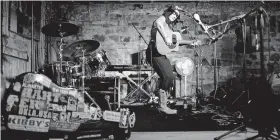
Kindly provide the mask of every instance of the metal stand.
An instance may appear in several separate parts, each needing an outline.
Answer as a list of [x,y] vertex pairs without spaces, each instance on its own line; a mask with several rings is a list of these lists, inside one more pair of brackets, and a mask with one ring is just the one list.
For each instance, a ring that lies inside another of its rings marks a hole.
[[85,91],[85,76],[86,78],[85,71],[85,57],[84,55],[86,50],[84,48],[82,51],[82,74],[81,76],[82,80],[81,93],[83,97],[82,97],[84,100],[84,95],[86,95],[92,102],[92,104],[95,104],[97,108],[101,109],[101,108],[95,100],[96,99],[94,99],[88,94],[89,93]]
[[134,84],[134,85],[138,87],[138,88],[135,89],[128,94],[125,98],[126,99],[130,97],[139,89],[144,92],[147,96],[152,97],[152,95],[151,95],[144,89],[142,87],[145,83],[151,80],[151,78],[153,78],[156,74],[157,73],[153,73],[152,75],[147,78],[139,84],[138,84],[131,79],[130,77],[124,74],[121,75],[124,75],[127,79],[127,80]]
[[86,78],[85,73],[85,59],[84,54],[85,50],[82,50],[82,55],[83,53],[82,60],[82,78],[81,76],[82,80],[82,93],[86,92],[85,91],[85,76]]
[[[196,92],[195,99],[196,97],[195,104],[195,108],[198,109],[198,105],[199,107],[198,102],[199,94],[203,91],[199,90],[199,79],[203,77],[199,77],[199,68],[202,68],[202,63],[200,57],[201,54],[197,54],[199,53],[195,50],[194,55],[196,59],[196,66],[195,64],[196,72]],[[202,88],[202,85],[201,86]]]
[[[145,93],[145,94],[151,98],[154,96],[152,95],[146,91],[146,90],[142,88],[143,85],[149,81],[151,81],[151,80],[155,75],[156,77],[156,72],[152,71],[151,72],[151,76],[150,76],[145,79],[140,83],[141,75],[141,67],[139,67],[138,75],[139,81],[138,79],[138,83],[137,83],[132,79],[128,76],[123,73],[119,73],[121,74],[120,76],[122,77],[123,75],[126,79],[127,77],[127,80],[136,86],[138,88],[136,88],[129,93],[127,95],[124,99],[126,100],[127,99],[131,97],[138,89]],[[136,27],[132,24],[133,27],[135,28],[139,35],[139,40],[141,37],[147,46],[148,46],[148,43],[147,42]],[[142,63],[144,62],[145,64],[147,61],[143,59],[142,61],[141,59]]]
[[234,105],[243,95],[247,93],[248,95],[248,103],[247,101],[248,105],[250,102],[250,98],[249,91],[246,90],[245,82],[246,80],[246,31],[247,33],[246,28],[246,21],[247,20],[243,19],[242,24],[242,29],[243,45],[243,71],[242,69],[243,78],[242,83],[243,81],[243,90],[241,94],[233,101],[232,105]]
[[[244,76],[243,83],[244,81],[243,86],[243,90],[245,86],[244,87],[245,83],[245,79],[246,75],[245,77],[246,65],[246,21],[244,18],[242,21],[242,29],[243,45],[244,48],[243,53],[243,72]],[[220,136],[214,138],[214,140],[218,140],[238,130],[242,129],[246,129],[246,126],[243,124],[239,126],[234,129],[229,131],[224,134],[223,134]],[[245,91],[243,91],[239,97],[231,104],[233,105],[237,100],[241,99],[239,98],[242,97],[243,94],[247,92]]]
[[[263,17],[262,16],[262,7],[257,6],[259,7],[255,8],[248,13],[247,15],[252,12],[258,10],[259,14],[259,22],[261,26],[260,28],[259,26],[260,34],[260,49],[261,67],[261,74],[263,81],[264,79],[264,67],[263,60],[264,62],[263,56],[264,58],[263,51],[263,46],[264,48],[263,41],[263,30],[264,26],[262,22],[264,22],[265,21],[261,21]],[[276,140],[280,139],[280,136],[273,133],[269,130],[267,130],[264,128],[265,130],[259,130],[259,132],[257,135],[250,138],[245,139],[248,140],[253,140],[259,137],[266,138],[266,140],[273,139],[271,140]],[[245,46],[246,42],[246,28],[245,19],[242,21],[244,22],[243,25],[245,25],[243,28],[243,35],[244,51],[243,62],[244,60],[243,66],[243,70],[244,78],[243,80],[245,85],[245,78],[246,69],[245,65],[246,63],[245,54],[246,50]],[[218,140],[230,134],[231,133],[236,131],[242,128],[245,128],[246,130],[246,127],[243,123],[242,125],[222,135],[215,138],[214,139],[214,140]],[[247,92],[245,91],[243,91],[241,95],[232,103],[234,103],[245,93]],[[250,100],[247,102],[250,103]],[[275,127],[274,125],[273,128]]]
[[[263,15],[263,10],[261,6],[258,11],[258,19],[259,25],[260,25],[258,29],[259,29],[260,35],[260,53],[261,69],[261,77],[262,79],[260,80],[267,80],[265,79],[264,62],[264,52],[263,35],[264,22]],[[271,132],[273,131],[265,130],[259,130],[258,134],[257,135],[247,139],[245,140],[253,140],[259,137],[266,138],[266,140],[272,139],[273,140],[279,140],[280,138],[280,136],[273,133]],[[272,129],[276,127],[274,125]]]
[[259,132],[259,134],[256,134],[258,135],[245,139],[248,140],[253,140],[259,137],[266,138],[266,140],[270,140],[268,139],[275,140],[279,140],[280,138],[279,136],[273,133],[268,133],[270,132],[264,133]]
[[214,138],[214,140],[219,140],[224,137],[234,132],[243,128],[246,128],[244,124],[243,124],[238,127],[230,131],[229,131],[222,135]]
[[[64,87],[62,86],[64,86],[63,81],[63,77],[62,76],[63,72],[62,65],[63,53],[62,55],[64,43],[63,42],[63,33],[62,32],[58,33],[60,34],[60,40],[59,53],[60,67],[60,74],[59,79],[60,77],[60,83],[59,81],[60,86]],[[61,28],[61,24],[59,24],[60,29]]]

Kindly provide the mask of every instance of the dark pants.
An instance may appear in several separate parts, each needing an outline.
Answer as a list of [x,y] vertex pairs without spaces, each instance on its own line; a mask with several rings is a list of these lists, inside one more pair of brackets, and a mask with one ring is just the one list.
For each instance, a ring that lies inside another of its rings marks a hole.
[[173,85],[174,76],[173,73],[173,68],[168,58],[164,55],[159,55],[155,48],[154,49],[151,43],[150,43],[148,48],[146,51],[146,58],[148,63],[153,67],[155,71],[160,77],[160,81],[159,88],[164,90],[166,91],[170,89]]

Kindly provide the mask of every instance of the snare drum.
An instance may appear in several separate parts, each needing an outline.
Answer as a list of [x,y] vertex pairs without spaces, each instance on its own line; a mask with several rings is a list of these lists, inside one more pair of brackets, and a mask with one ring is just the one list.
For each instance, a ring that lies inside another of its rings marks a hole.
[[[54,83],[59,85],[62,86],[68,86],[70,82],[69,80],[70,80],[69,73],[70,75],[70,68],[75,65],[75,63],[71,61],[62,61],[62,70],[60,70],[60,62],[53,62],[52,64],[48,64],[44,65],[44,68],[42,73],[51,79]],[[61,80],[62,84],[60,84],[60,77],[61,75]]]

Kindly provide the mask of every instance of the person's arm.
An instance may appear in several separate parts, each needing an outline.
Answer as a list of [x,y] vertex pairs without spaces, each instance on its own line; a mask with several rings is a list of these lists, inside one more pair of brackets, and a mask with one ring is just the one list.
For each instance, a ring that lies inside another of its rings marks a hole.
[[166,20],[164,16],[162,16],[158,18],[155,23],[157,25],[155,25],[160,33],[165,42],[167,43],[167,40],[168,36],[166,32],[165,33],[164,25],[163,25],[165,21]]

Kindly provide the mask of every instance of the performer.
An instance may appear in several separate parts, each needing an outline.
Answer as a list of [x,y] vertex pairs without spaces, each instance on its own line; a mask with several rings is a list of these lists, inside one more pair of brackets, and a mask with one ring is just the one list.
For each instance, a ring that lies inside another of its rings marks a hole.
[[151,39],[149,43],[148,47],[146,51],[146,56],[147,62],[151,64],[151,65],[160,77],[159,94],[159,99],[160,105],[159,110],[167,114],[176,114],[178,110],[174,110],[167,107],[167,96],[166,92],[173,86],[174,75],[173,74],[173,68],[170,62],[166,56],[167,55],[159,54],[158,50],[160,46],[156,46],[156,34],[158,31],[161,35],[164,41],[167,46],[171,46],[172,44],[172,39],[171,35],[167,34],[167,30],[173,30],[174,27],[180,18],[180,13],[181,9],[177,6],[173,5],[166,9],[160,17],[154,21],[152,26],[151,33]]

